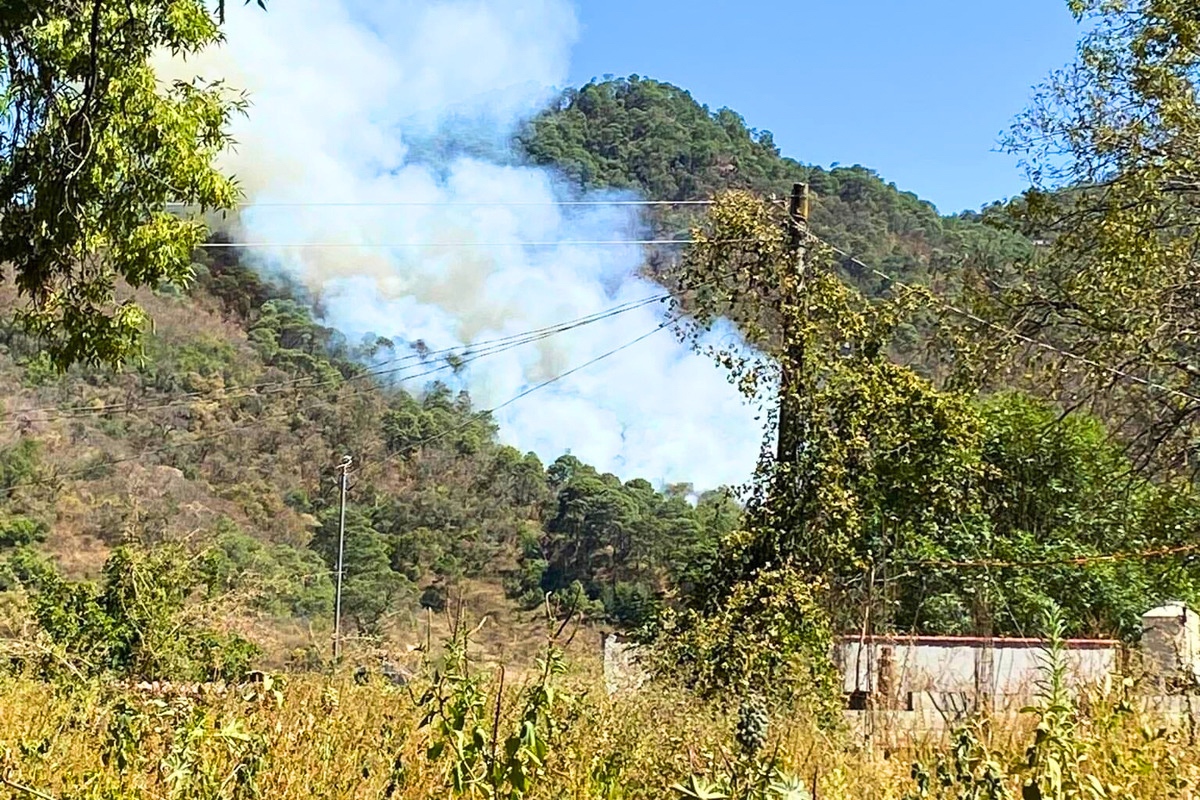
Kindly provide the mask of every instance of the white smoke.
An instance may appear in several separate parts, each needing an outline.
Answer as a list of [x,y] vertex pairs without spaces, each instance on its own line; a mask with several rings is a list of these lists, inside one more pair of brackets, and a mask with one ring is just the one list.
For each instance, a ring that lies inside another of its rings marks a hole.
[[[250,116],[234,125],[238,147],[226,160],[254,205],[242,214],[246,243],[308,245],[302,248],[263,247],[263,263],[297,278],[321,296],[326,319],[353,341],[368,333],[445,348],[549,326],[662,291],[636,275],[644,255],[638,246],[569,245],[565,242],[639,239],[646,235],[634,206],[548,206],[570,195],[553,172],[521,165],[508,145],[518,125],[545,105],[565,79],[577,22],[566,0],[406,0],[399,2],[277,0],[265,14],[252,7],[231,10],[226,46],[188,64],[190,72],[246,88],[251,98]],[[497,415],[503,440],[550,460],[569,450],[584,461],[627,478],[693,482],[702,488],[743,481],[753,468],[762,431],[718,368],[663,332],[509,405]],[[471,363],[459,378],[484,409],[652,329],[662,321],[662,307],[653,305]]]

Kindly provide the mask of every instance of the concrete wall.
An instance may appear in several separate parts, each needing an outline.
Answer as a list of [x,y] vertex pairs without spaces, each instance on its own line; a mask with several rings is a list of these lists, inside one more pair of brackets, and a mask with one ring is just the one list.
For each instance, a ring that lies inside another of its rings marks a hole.
[[[1038,640],[981,640],[944,637],[866,638],[843,637],[835,646],[834,661],[842,676],[844,692],[852,702],[870,695],[872,707],[900,710],[930,709],[937,713],[965,713],[975,708],[980,697],[995,707],[1023,706],[1033,698],[1041,671],[1044,644]],[[1066,650],[1071,684],[1105,689],[1120,666],[1120,647],[1114,642],[1075,641]],[[637,661],[637,646],[613,634],[602,635],[604,679],[609,694],[637,689],[649,678]]]
[[[931,712],[940,718],[958,717],[984,705],[998,711],[1026,706],[1035,697],[1043,672],[1045,641],[1037,639],[916,636],[908,637],[844,637],[835,644],[833,658],[841,673],[844,691],[850,707],[903,712]],[[1148,611],[1143,618],[1144,635],[1141,648],[1152,676],[1159,675],[1157,694],[1177,693],[1183,688],[1200,686],[1200,615],[1177,602]],[[1067,640],[1068,684],[1075,689],[1109,689],[1114,677],[1124,671],[1126,653],[1119,643],[1107,640]],[[649,678],[637,661],[637,647],[612,634],[603,635],[603,659],[606,687],[610,694],[639,688]]]
[[1200,682],[1200,616],[1182,603],[1169,603],[1146,612],[1142,618],[1143,635],[1141,644],[1145,665],[1150,677],[1162,688],[1185,686],[1194,686]]
[[626,691],[636,691],[647,681],[649,676],[636,661],[637,645],[626,642],[616,635],[602,632],[603,672],[606,690],[609,695]]
[[[973,639],[949,637],[861,638],[843,637],[835,647],[834,661],[842,675],[844,692],[853,706],[869,697],[874,707],[915,711],[928,704],[940,710],[974,708],[980,701],[996,708],[1027,705],[1036,693],[1038,680],[1043,676],[1044,643],[1039,640],[1007,639]],[[1093,640],[1078,640],[1067,643],[1068,682],[1077,688],[1090,687],[1106,689],[1120,667],[1121,657],[1118,643]]]

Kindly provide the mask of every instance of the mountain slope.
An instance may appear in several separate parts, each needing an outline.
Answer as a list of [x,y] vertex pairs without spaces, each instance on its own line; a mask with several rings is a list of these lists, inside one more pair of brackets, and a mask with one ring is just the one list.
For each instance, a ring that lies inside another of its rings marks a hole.
[[[687,502],[688,486],[660,493],[643,480],[621,481],[566,456],[550,465],[499,443],[495,424],[462,393],[451,389],[459,362],[422,351],[420,345],[379,339],[352,344],[313,317],[311,300],[293,288],[268,283],[241,263],[237,249],[200,252],[194,287],[137,294],[156,322],[144,360],[119,374],[79,367],[58,376],[35,343],[9,325],[0,330],[0,392],[5,400],[0,429],[0,558],[30,546],[50,555],[69,578],[95,577],[113,546],[180,541],[210,553],[210,591],[239,593],[263,620],[312,622],[322,630],[332,617],[332,569],[338,543],[338,462],[348,452],[354,459],[346,526],[345,617],[349,627],[372,633],[411,619],[420,606],[440,608],[461,589],[480,596],[479,581],[505,588],[524,605],[535,606],[549,590],[593,614],[637,623],[678,569],[690,569],[737,516],[722,493],[711,493],[695,508]],[[399,388],[396,380],[417,375],[418,394]],[[0,590],[14,587],[15,577],[0,567]],[[0,306],[10,313],[16,299],[10,290],[0,297]],[[730,512],[714,522],[713,508]]]
[[[764,195],[787,196],[794,182],[807,182],[814,197],[810,221],[815,234],[899,280],[927,283],[939,278],[953,283],[959,260],[964,257],[1010,258],[1028,245],[1020,238],[985,227],[976,215],[940,216],[931,204],[882,180],[873,170],[860,166],[824,168],[806,165],[781,155],[769,132],[750,129],[742,117],[725,107],[714,112],[696,102],[687,91],[663,82],[635,76],[585,85],[565,92],[556,105],[531,121],[517,138],[532,162],[557,167],[583,188],[633,189],[651,200],[702,200],[723,189],[749,189]],[[688,214],[677,213],[658,220],[658,224],[677,230],[687,224]],[[880,286],[874,277],[860,276],[869,291]]]

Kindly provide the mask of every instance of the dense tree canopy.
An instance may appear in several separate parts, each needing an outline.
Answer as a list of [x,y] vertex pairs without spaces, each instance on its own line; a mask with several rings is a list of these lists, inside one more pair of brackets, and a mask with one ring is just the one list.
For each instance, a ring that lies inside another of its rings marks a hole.
[[[1133,471],[1133,464],[1100,421],[1015,393],[981,398],[940,388],[889,357],[889,341],[927,296],[922,292],[903,292],[872,300],[838,276],[827,254],[811,243],[803,256],[789,245],[789,223],[782,211],[746,192],[720,194],[680,265],[679,283],[688,292],[675,303],[693,314],[681,332],[692,340],[718,314],[736,321],[749,343],[710,351],[751,401],[762,404],[770,422],[757,475],[749,487],[744,528],[722,540],[709,605],[720,619],[724,599],[782,566],[829,583],[825,601],[835,629],[960,632],[1036,630],[1037,620],[1052,601],[1066,610],[1067,629],[1077,634],[1136,636],[1141,612],[1169,598],[1196,598],[1200,569],[1186,550],[1200,498],[1188,482],[1153,481]],[[1180,549],[1183,555],[1162,559],[1138,555]],[[790,432],[776,406],[790,411]]]
[[[347,451],[356,457],[346,540],[345,622],[371,633],[424,607],[439,608],[471,582],[493,583],[526,608],[551,599],[592,619],[633,628],[657,617],[717,620],[700,652],[729,653],[732,636],[802,638],[814,664],[831,631],[860,627],[931,632],[1032,632],[1050,600],[1063,606],[1071,633],[1135,635],[1139,611],[1168,598],[1198,599],[1200,568],[1190,557],[1138,558],[1138,552],[1187,546],[1200,505],[1187,480],[1141,473],[1118,439],[1183,430],[1192,416],[1192,283],[1190,25],[1175,3],[1102,10],[1089,59],[1067,77],[1104,94],[1081,94],[1097,117],[1056,118],[1054,102],[1035,109],[1014,135],[1027,146],[1055,133],[1079,149],[1064,176],[1072,192],[1032,193],[1010,208],[949,217],[862,167],[815,168],[781,156],[772,139],[726,108],[712,113],[679,88],[636,76],[572,89],[520,134],[529,160],[559,168],[582,189],[626,189],[656,200],[718,199],[713,209],[665,212],[651,223],[672,234],[688,230],[697,245],[652,258],[651,271],[679,293],[680,333],[690,342],[720,315],[735,321],[750,347],[712,352],[772,423],[783,375],[794,432],[781,448],[768,436],[761,471],[740,498],[716,487],[655,486],[634,476],[607,475],[567,454],[550,463],[502,444],[495,422],[461,388],[453,362],[414,361],[445,378],[420,386],[371,376],[367,365],[422,353],[419,343],[347,339],[324,324],[303,290],[258,276],[236,248],[193,253],[202,229],[158,212],[171,199],[218,207],[231,203],[235,188],[209,165],[237,103],[217,87],[153,88],[145,54],[159,44],[190,52],[219,39],[218,18],[199,5],[144,3],[100,10],[95,34],[87,6],[34,4],[0,13],[0,34],[21,44],[1,57],[12,123],[0,136],[0,251],[17,275],[2,300],[23,322],[0,327],[0,379],[9,398],[10,434],[0,445],[0,590],[38,584],[86,600],[100,595],[33,571],[34,552],[53,552],[70,579],[97,575],[112,549],[180,542],[206,550],[204,580],[269,618],[329,619],[339,516],[335,465]],[[993,366],[980,395],[952,391],[943,374],[906,368],[908,350],[934,325],[931,296],[965,292],[992,323],[1046,336],[1096,361],[1014,359],[1005,337],[965,338],[964,363]],[[779,199],[799,180],[815,192],[804,261],[797,258]],[[1174,391],[1147,403],[1105,386],[1095,364],[1106,359]],[[94,367],[136,351],[145,308],[158,321],[141,361],[123,375]],[[934,295],[879,279],[819,240]],[[1140,123],[1119,110],[1144,101],[1158,112]],[[96,36],[114,38],[116,56],[91,54]],[[789,610],[774,621],[752,618],[758,604]],[[1020,223],[1005,231],[986,224],[1006,215]],[[1075,408],[1082,398],[1097,398],[1094,417]],[[770,675],[786,660],[772,655],[761,666]],[[1040,254],[1022,233],[1048,240]],[[67,224],[46,224],[63,207]]]
[[[793,182],[808,182],[815,196],[812,212],[813,230],[831,243],[898,279],[928,282],[937,279],[956,285],[959,259],[967,252],[989,261],[1009,259],[1027,247],[1021,238],[984,227],[974,215],[941,217],[931,204],[882,180],[874,171],[861,166],[822,168],[782,157],[769,132],[750,129],[740,115],[726,108],[714,112],[696,102],[687,91],[659,81],[635,76],[584,85],[566,92],[556,106],[533,120],[519,139],[533,162],[555,166],[584,188],[627,188],[654,200],[703,200],[723,190],[744,189],[766,196],[787,197]],[[683,232],[695,217],[682,210],[657,221],[668,230]],[[873,293],[880,287],[877,277],[858,274],[857,278]]]

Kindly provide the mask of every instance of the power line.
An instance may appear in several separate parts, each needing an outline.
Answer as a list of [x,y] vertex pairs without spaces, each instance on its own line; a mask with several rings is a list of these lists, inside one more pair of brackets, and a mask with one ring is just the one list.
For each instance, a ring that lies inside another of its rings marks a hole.
[[678,321],[679,317],[677,316],[661,323],[649,331],[625,343],[530,388],[525,390],[499,405],[489,409],[489,413],[493,413],[512,404],[534,392],[552,384],[637,344]]
[[[237,208],[354,207],[501,207],[594,207],[617,206],[651,207],[662,206],[707,206],[715,204],[713,200],[579,200],[575,201],[346,201],[240,202],[233,205]],[[167,208],[199,208],[195,204],[177,203],[166,203]]]
[[1093,563],[1108,562],[1116,562],[1126,560],[1159,558],[1200,550],[1200,543],[1156,548],[1139,551],[1089,555],[1027,561],[986,559],[964,561],[944,560],[923,560],[899,562],[907,566],[946,569],[982,568],[986,569],[1029,568],[1060,566],[1082,566]]
[[[328,385],[390,375],[403,371],[406,367],[378,369],[384,365],[417,361],[425,363],[434,358],[459,355],[458,365],[446,365],[424,373],[401,377],[401,381],[412,380],[443,369],[459,367],[487,355],[492,355],[545,338],[609,319],[618,315],[662,301],[679,292],[665,292],[620,304],[601,311],[541,328],[461,346],[421,352],[376,363],[375,368],[343,378],[318,379],[312,376],[261,383],[245,387],[234,387],[225,394],[223,389],[189,392],[161,403],[132,407],[127,403],[112,403],[99,406],[78,406],[66,409],[52,406],[8,412],[0,416],[0,424],[18,424],[28,421],[49,421],[114,413],[133,413],[182,405],[214,394],[221,402],[274,393],[282,387],[317,388]],[[32,420],[26,415],[50,413]]]
[[[110,458],[47,478],[22,482],[0,489],[0,496],[6,496],[20,489],[47,485],[62,480],[85,476],[93,471],[196,445],[253,427],[259,426],[265,421],[283,417],[293,413],[293,409],[286,409],[266,416],[254,417],[224,429],[201,435],[191,441],[166,444],[126,456]],[[646,333],[551,378],[525,390],[497,406],[475,413],[468,421],[415,443],[401,451],[388,456],[387,460],[392,460],[399,456],[467,428],[483,418],[541,389],[626,349],[633,346],[678,320],[678,316],[661,323]],[[448,369],[448,365],[434,369],[430,372]],[[369,390],[365,386],[361,391]]]
[[[946,310],[1004,335],[1085,365],[1108,373],[1116,377],[1190,401],[1200,403],[1200,397],[1178,389],[1160,384],[1116,367],[1104,364],[1088,357],[1066,350],[993,322],[964,309],[958,307],[941,297],[931,294],[931,298]],[[895,285],[909,290],[917,288],[866,264],[846,251],[814,235],[810,238],[827,246],[835,252],[847,258],[850,262]]]
[[[132,407],[128,402],[81,406],[66,409],[50,406],[0,413],[0,425],[11,425],[29,422],[43,422],[117,413],[134,413],[183,405],[197,399],[213,396],[215,401],[222,402],[278,392],[284,387],[310,389],[396,374],[406,368],[379,369],[385,365],[419,361],[426,364],[432,358],[458,356],[458,363],[444,365],[413,375],[399,377],[400,382],[413,380],[447,369],[457,369],[480,358],[592,324],[687,293],[690,289],[675,289],[618,304],[603,310],[552,325],[460,346],[424,351],[375,363],[374,368],[346,377],[319,379],[309,376],[265,382],[245,387],[222,388],[189,392],[157,404]],[[30,414],[45,414],[30,420]]]
[[500,404],[476,413],[468,420],[460,425],[443,431],[414,443],[395,453],[389,455],[385,460],[390,461],[448,436],[466,429],[477,422],[533,393],[597,363],[637,344],[678,321],[678,315],[661,323],[645,333],[570,369],[522,391]]
[[[201,433],[189,441],[175,442],[141,450],[136,453],[124,456],[108,458],[45,478],[17,483],[0,489],[0,497],[6,496],[22,488],[29,488],[48,485],[60,480],[85,476],[93,471],[120,464],[138,461],[148,456],[154,456],[210,442],[231,434],[258,427],[265,422],[283,418],[297,412],[298,408],[284,408],[264,415],[254,416],[218,430]],[[351,394],[362,394],[370,391],[372,387],[368,385],[352,390]],[[450,369],[448,364],[428,372]]]
[[[442,248],[561,247],[643,246],[689,245],[694,241],[690,239],[632,239],[628,240],[585,240],[476,242],[469,241],[380,243],[376,242],[210,242],[198,244],[196,249],[269,249],[356,248],[401,249],[423,248],[432,249]],[[750,240],[725,240],[710,243],[736,243]]]
[[[983,568],[988,569],[1049,567],[1054,566],[1084,566],[1092,563],[1115,562],[1126,560],[1159,558],[1200,551],[1200,543],[1154,548],[1141,551],[1090,555],[1028,561],[992,559],[979,559],[970,561],[924,560],[901,562],[906,566],[949,569]],[[959,307],[930,292],[931,298],[946,310],[1005,335],[1132,382],[1176,396],[1200,403],[1200,397],[1166,386],[1058,347],[1002,326]],[[851,263],[892,284],[909,290],[917,288],[865,263],[848,252],[810,233],[809,237],[848,259]]]

